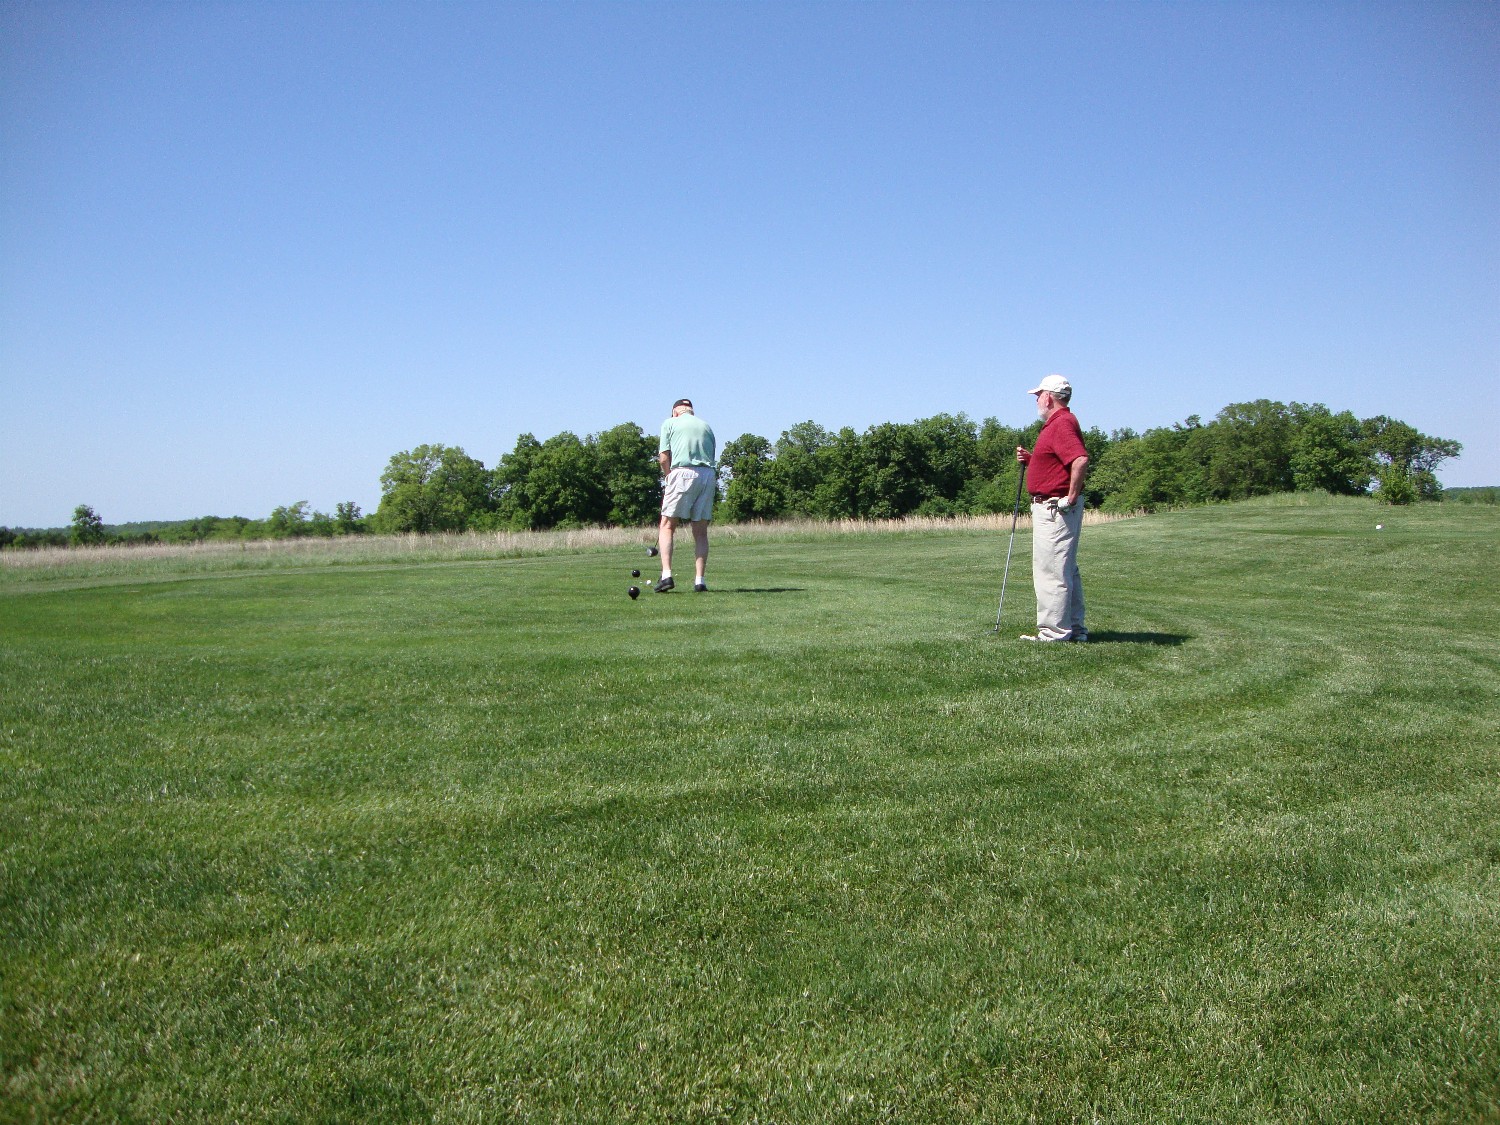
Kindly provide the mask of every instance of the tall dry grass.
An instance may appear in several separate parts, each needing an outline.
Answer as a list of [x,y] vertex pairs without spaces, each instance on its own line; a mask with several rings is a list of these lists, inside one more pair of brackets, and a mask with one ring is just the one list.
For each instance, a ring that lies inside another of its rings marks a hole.
[[[186,544],[129,544],[0,551],[0,582],[7,584],[102,579],[316,567],[407,564],[420,562],[478,560],[581,552],[655,543],[656,528],[596,528],[566,530],[477,532],[202,542]],[[978,516],[826,521],[806,519],[714,525],[712,535],[717,542],[858,535],[923,535],[936,533],[1009,531],[1013,519],[1008,513]],[[1086,525],[1129,518],[1090,510],[1083,515]],[[1029,517],[1022,515],[1016,526],[1029,529]]]

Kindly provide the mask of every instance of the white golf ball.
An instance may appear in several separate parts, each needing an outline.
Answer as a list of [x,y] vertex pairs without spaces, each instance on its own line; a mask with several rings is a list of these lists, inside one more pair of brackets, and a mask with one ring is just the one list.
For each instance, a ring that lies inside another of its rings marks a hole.
[[1379,530],[1383,530],[1383,525],[1381,524],[1377,524],[1376,526],[1376,530],[1379,531]]

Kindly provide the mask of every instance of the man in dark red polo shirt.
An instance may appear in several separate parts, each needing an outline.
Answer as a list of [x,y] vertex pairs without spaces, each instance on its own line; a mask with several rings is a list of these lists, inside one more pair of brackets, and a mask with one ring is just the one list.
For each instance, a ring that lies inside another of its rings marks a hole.
[[1072,390],[1068,379],[1052,373],[1028,393],[1036,396],[1038,412],[1044,423],[1034,448],[1029,452],[1017,446],[1017,460],[1026,467],[1025,485],[1030,494],[1033,535],[1033,576],[1037,602],[1037,633],[1022,636],[1022,640],[1047,642],[1088,641],[1088,632],[1084,622],[1084,601],[1077,554],[1082,518],[1081,496],[1089,461],[1078,422],[1069,408]]

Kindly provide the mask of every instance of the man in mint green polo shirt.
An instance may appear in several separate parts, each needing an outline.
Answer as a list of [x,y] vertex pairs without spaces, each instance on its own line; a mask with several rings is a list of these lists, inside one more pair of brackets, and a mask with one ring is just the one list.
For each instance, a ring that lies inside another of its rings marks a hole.
[[683,398],[673,404],[671,416],[661,427],[658,460],[665,478],[658,544],[662,565],[661,578],[654,588],[658,594],[673,590],[672,556],[674,534],[679,521],[689,521],[694,541],[695,565],[694,592],[706,592],[705,572],[708,553],[708,527],[717,493],[717,478],[715,469],[716,439],[709,425],[695,416],[691,400]]

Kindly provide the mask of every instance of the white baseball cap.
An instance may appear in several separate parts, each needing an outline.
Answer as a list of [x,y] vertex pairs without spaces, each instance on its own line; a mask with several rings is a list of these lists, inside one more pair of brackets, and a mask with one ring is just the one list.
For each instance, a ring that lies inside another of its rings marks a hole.
[[1037,387],[1027,392],[1033,395],[1045,392],[1057,395],[1065,395],[1070,396],[1072,390],[1071,385],[1065,377],[1057,374],[1050,374],[1043,378]]

